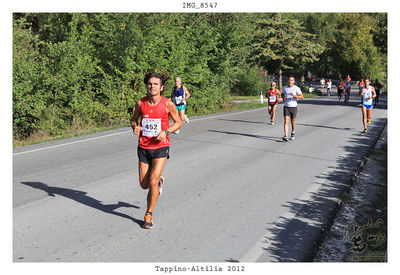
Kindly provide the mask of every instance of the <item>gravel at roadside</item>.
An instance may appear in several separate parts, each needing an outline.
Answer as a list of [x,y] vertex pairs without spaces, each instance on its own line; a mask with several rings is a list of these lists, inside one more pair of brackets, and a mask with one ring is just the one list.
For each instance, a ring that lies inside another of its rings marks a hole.
[[386,249],[387,245],[387,128],[385,127],[380,138],[371,152],[367,155],[363,165],[359,172],[355,175],[353,183],[349,190],[344,194],[340,198],[341,203],[338,214],[318,251],[314,260],[316,262],[383,262],[387,261]]

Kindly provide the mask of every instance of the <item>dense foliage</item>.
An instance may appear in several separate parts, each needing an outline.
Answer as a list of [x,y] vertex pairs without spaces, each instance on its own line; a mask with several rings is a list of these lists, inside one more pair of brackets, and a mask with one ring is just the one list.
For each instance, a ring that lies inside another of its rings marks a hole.
[[353,78],[365,77],[378,78],[383,82],[386,76],[387,14],[264,14],[226,13],[128,13],[15,13],[13,19],[13,139],[24,139],[39,131],[51,135],[57,135],[69,129],[84,129],[97,126],[107,126],[126,123],[131,117],[130,110],[138,99],[147,94],[143,80],[146,71],[170,72],[171,77],[164,95],[170,96],[174,77],[180,76],[191,94],[188,112],[216,111],[225,107],[229,94],[254,95],[264,88],[263,73],[266,68],[271,73],[282,69],[284,74],[292,74],[299,76],[310,70],[319,75],[335,77],[351,74]]

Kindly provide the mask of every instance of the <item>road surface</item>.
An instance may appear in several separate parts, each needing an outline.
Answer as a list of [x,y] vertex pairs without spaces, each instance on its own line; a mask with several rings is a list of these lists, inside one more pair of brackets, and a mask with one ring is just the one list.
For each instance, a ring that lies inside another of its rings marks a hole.
[[268,125],[266,108],[192,118],[190,124],[184,124],[180,135],[171,135],[171,154],[164,171],[167,180],[153,215],[155,226],[153,230],[143,230],[141,225],[146,208],[146,191],[141,189],[138,182],[137,138],[130,129],[126,128],[14,149],[13,158],[13,262],[241,262],[308,261],[339,195],[343,190],[368,149],[376,140],[387,121],[386,97],[373,111],[372,123],[367,134],[362,134],[361,112],[358,106],[359,100],[354,91],[350,103],[337,102],[336,94],[299,101],[295,141],[282,142],[283,130],[282,103],[277,107],[277,118],[274,126]]

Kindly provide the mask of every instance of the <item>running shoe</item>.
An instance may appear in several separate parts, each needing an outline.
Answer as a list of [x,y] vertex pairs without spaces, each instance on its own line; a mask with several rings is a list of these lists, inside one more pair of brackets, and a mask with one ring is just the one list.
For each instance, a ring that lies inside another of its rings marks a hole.
[[[154,224],[152,220],[152,213],[150,212],[146,212],[145,216],[144,217],[144,221],[143,228],[146,229],[152,229],[154,226]],[[147,216],[147,221],[146,219]],[[151,218],[148,218],[149,217]]]
[[286,142],[289,140],[287,136],[285,136],[287,135],[283,136],[282,140]]
[[187,123],[191,122],[190,121],[189,118],[185,115],[184,114],[185,120],[183,120]]
[[371,119],[368,119],[367,122],[369,125],[371,123]]
[[162,186],[166,181],[164,176],[162,175],[161,174],[158,185],[159,187],[159,195],[160,197],[163,191]]
[[295,133],[291,133],[290,140],[295,140]]
[[365,130],[361,133],[367,133],[369,131],[367,129],[363,129]]
[[274,122],[272,121],[271,120],[270,125],[274,125]]

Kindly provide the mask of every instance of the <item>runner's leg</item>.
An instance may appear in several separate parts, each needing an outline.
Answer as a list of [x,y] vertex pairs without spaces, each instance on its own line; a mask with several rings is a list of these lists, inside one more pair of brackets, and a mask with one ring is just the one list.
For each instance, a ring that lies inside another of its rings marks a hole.
[[159,196],[159,183],[160,177],[166,163],[167,158],[163,158],[156,158],[152,159],[152,163],[149,178],[148,184],[149,188],[149,192],[147,198],[147,212],[153,212],[155,206],[158,198]]
[[362,117],[363,115],[362,120],[364,128],[365,129],[367,129],[367,114],[366,114],[367,112],[366,107],[362,106],[361,110],[362,112]]
[[295,131],[296,122],[295,124],[295,118],[291,118],[292,132],[293,134]]
[[371,120],[372,112],[372,108],[371,108],[367,110],[367,119],[370,120]]
[[288,136],[288,132],[290,116],[284,116],[284,132],[285,136]]
[[180,110],[179,113],[179,115],[182,121],[185,121],[185,110]]
[[272,109],[271,121],[274,122],[276,114],[276,105],[274,105],[273,104]]
[[149,182],[151,167],[149,164],[139,161],[139,180],[140,186],[144,189],[149,189]]
[[272,106],[270,105],[268,105],[268,112],[270,116],[271,122],[272,120]]

